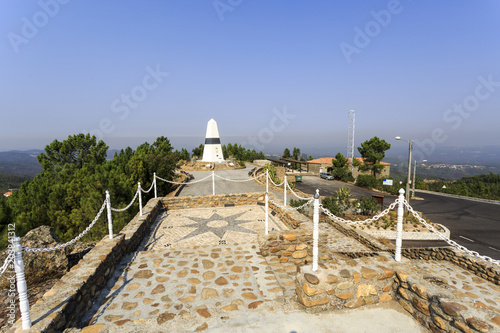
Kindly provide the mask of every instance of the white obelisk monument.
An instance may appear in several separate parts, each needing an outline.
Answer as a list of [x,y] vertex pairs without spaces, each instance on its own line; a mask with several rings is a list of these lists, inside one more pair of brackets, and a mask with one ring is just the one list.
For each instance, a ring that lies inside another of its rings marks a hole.
[[209,119],[207,126],[206,135],[203,154],[202,162],[219,163],[223,163],[224,161],[223,153],[222,148],[220,141],[219,133],[216,121],[213,119]]

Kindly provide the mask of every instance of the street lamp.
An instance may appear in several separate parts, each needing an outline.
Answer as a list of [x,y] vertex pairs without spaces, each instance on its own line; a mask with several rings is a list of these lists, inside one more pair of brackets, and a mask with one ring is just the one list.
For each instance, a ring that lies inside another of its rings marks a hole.
[[405,140],[398,136],[396,136],[395,139],[404,141],[409,142],[409,148],[408,163],[407,182],[406,186],[406,190],[405,197],[406,195],[406,200],[409,204],[410,181],[411,183],[410,177],[411,179],[411,158],[412,152],[413,140],[408,140],[410,141]]
[[[412,189],[412,197],[416,196],[415,195],[415,184],[416,172],[416,168],[417,162],[415,159],[414,164],[413,172]],[[423,163],[427,162],[427,160],[422,160]]]

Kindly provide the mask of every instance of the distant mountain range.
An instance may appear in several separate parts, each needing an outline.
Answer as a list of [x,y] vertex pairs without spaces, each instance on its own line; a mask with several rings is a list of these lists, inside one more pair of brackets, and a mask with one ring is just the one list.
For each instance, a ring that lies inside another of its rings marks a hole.
[[37,160],[36,156],[43,152],[42,150],[14,151],[0,152],[0,173],[22,176],[34,177],[42,170],[40,165]]

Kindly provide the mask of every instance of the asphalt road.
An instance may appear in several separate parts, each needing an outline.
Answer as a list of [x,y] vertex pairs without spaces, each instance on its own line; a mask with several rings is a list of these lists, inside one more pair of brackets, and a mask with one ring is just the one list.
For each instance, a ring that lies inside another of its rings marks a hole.
[[[422,213],[433,222],[442,224],[451,230],[451,239],[471,250],[495,259],[500,259],[500,205],[490,204],[423,193],[417,193],[418,197],[425,200],[411,200],[410,205]],[[350,188],[354,197],[365,196],[370,196],[374,194],[381,195],[381,193],[356,187],[352,185],[336,181],[322,179],[317,176],[303,176],[303,183],[296,183],[296,187],[305,193],[314,194],[316,189],[320,189],[320,195],[330,195],[342,187]],[[397,198],[388,194],[383,194],[385,208]],[[408,247],[424,245],[417,242],[403,242],[403,246]],[[444,246],[445,242],[428,242],[425,246]]]

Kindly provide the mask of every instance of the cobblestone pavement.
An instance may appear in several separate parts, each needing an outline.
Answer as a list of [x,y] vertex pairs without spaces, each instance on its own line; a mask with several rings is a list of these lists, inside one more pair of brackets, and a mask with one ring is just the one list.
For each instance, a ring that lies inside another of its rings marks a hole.
[[[145,249],[150,250],[162,249],[170,247],[180,248],[183,247],[190,247],[194,245],[215,245],[241,243],[245,243],[253,241],[257,241],[257,233],[265,233],[265,211],[264,207],[255,205],[256,206],[243,206],[219,208],[203,208],[176,210],[164,213],[161,215],[155,224],[153,232],[149,240],[144,245]],[[269,231],[276,230],[287,230],[288,228],[278,219],[269,214]]]
[[[258,253],[257,233],[264,233],[264,208],[259,206],[241,206],[235,207],[196,209],[188,209],[163,213],[158,218],[149,237],[142,242],[139,251],[124,258],[91,310],[82,321],[85,325],[114,324],[120,326],[130,321],[135,324],[140,324],[153,317],[171,319],[175,317],[205,319],[217,314],[223,317],[231,311],[271,306],[263,303],[276,302],[282,304],[295,293],[294,277],[296,268],[292,263],[282,264],[276,257],[268,261]],[[286,230],[286,226],[270,214],[269,219],[269,229]]]
[[[321,320],[305,316],[296,300],[295,283],[296,266],[291,263],[281,263],[277,257],[261,257],[256,233],[263,232],[264,207],[256,206],[235,207],[196,209],[188,209],[163,213],[157,219],[148,238],[143,241],[138,251],[125,257],[82,321],[82,332],[131,332],[162,331],[189,332],[205,330],[226,331],[223,323],[231,323],[231,331],[240,332],[263,329],[261,322],[271,321],[268,325],[282,326],[275,323],[284,320],[299,325],[292,313],[314,321],[316,327],[325,327]],[[361,250],[361,245],[325,224],[323,231],[331,233],[331,246],[340,249]],[[269,221],[270,228],[284,230],[287,226],[271,215]],[[410,323],[414,323],[412,319],[403,314],[393,314]],[[345,329],[338,332],[352,332],[351,324]],[[420,332],[417,324],[411,332]]]

